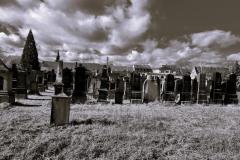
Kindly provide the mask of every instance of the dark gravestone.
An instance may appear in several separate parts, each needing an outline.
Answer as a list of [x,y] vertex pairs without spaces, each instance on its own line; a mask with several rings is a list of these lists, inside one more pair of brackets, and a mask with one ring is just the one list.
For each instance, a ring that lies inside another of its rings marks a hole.
[[142,94],[141,87],[142,89],[141,82],[141,78],[140,73],[136,73],[135,72],[131,73],[130,83],[131,87],[131,91],[130,98],[131,103],[141,103],[142,99]]
[[28,80],[30,83],[29,94],[35,94],[39,95],[40,93],[39,94],[38,81],[38,77],[37,73],[38,75],[37,71],[33,70],[29,72],[28,75]]
[[198,80],[198,84],[197,99],[197,103],[200,104],[206,104],[208,103],[207,94],[206,78],[206,74],[201,73],[200,75],[199,73]]
[[191,79],[190,75],[184,75],[183,78],[183,84],[181,96],[181,103],[187,103],[191,102]]
[[13,92],[16,92],[17,85],[18,71],[16,64],[13,64],[12,67],[12,88]]
[[44,72],[42,71],[38,71],[37,76],[37,81],[38,89],[40,92],[44,92],[45,91],[44,82]]
[[175,90],[174,88],[175,96],[175,100],[176,104],[181,104],[181,94],[183,86],[183,82],[182,79],[177,79],[175,82]]
[[175,101],[175,97],[174,93],[175,83],[174,76],[171,74],[167,74],[169,75],[166,75],[164,84],[163,93],[163,98],[162,98],[164,102],[173,102]]
[[116,85],[115,98],[115,104],[123,104],[123,100],[124,90],[124,82],[123,77],[119,77],[116,81]]
[[231,74],[228,79],[224,86],[223,90],[224,92],[224,104],[238,104],[237,88],[236,85],[237,79],[236,74]]
[[87,70],[84,66],[83,67],[80,63],[79,67],[75,68],[75,81],[74,81],[75,83],[72,97],[73,103],[85,103],[87,100],[87,77],[88,79]]
[[214,74],[213,72],[212,85],[210,96],[211,103],[218,104],[222,104],[223,100],[222,102],[222,80],[221,73],[217,72],[215,72]]
[[56,82],[52,85],[54,85],[55,92],[55,96],[56,95],[63,93],[63,88],[64,84],[61,82]]
[[25,71],[19,70],[17,72],[17,85],[16,83],[17,87],[13,90],[15,90],[15,97],[18,98],[22,98],[26,99],[27,97],[27,73]]
[[191,87],[192,85],[191,90],[191,99],[192,103],[196,103],[197,102],[197,98],[198,86],[198,82],[196,78],[192,80],[192,82]]
[[66,95],[70,96],[72,94],[73,80],[73,74],[71,69],[67,68],[65,68],[64,70],[63,68],[63,72],[62,83],[64,84],[63,91]]
[[108,70],[109,71],[105,65],[102,70],[101,81],[100,89],[99,90],[99,94],[98,101],[101,102],[107,102],[108,98],[108,94],[110,85]]

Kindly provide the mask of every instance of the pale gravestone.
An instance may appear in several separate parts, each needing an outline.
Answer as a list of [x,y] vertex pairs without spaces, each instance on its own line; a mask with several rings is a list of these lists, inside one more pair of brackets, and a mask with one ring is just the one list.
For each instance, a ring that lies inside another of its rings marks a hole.
[[72,94],[73,82],[73,74],[71,69],[67,68],[65,68],[64,70],[63,68],[62,79],[62,83],[64,84],[63,88],[63,92],[67,95],[70,96]]
[[168,74],[167,76],[166,74],[164,85],[162,99],[165,102],[174,102],[175,100],[175,96],[174,92],[175,84],[174,76],[172,74]]
[[222,81],[221,74],[222,73],[217,72],[213,73],[212,83],[210,97],[211,103],[218,104],[222,104],[223,101],[222,96],[222,83],[221,85]]
[[182,79],[177,79],[175,82],[175,90],[174,88],[175,96],[175,103],[177,104],[181,104],[181,94],[183,86],[183,84]]
[[238,104],[237,88],[236,85],[237,79],[236,74],[230,74],[228,79],[226,83],[225,82],[224,91],[224,104]]
[[200,104],[206,104],[208,103],[207,94],[206,78],[206,74],[202,73],[197,77],[198,82],[198,86],[197,97],[197,103]]
[[153,102],[159,99],[159,94],[160,96],[159,90],[160,92],[159,88],[158,83],[154,76],[148,76],[143,85],[143,102],[146,103]]
[[109,69],[108,71],[107,66],[103,66],[101,78],[101,83],[99,91],[99,95],[98,100],[100,102],[107,102],[108,98],[108,93],[110,85],[109,76]]
[[124,89],[125,91],[124,86],[124,82],[123,77],[118,77],[116,81],[116,85],[115,98],[115,104],[123,104],[123,101]]
[[77,66],[75,69],[75,75],[74,88],[72,97],[73,99],[72,98],[73,103],[85,103],[87,100],[87,83],[88,73],[86,68],[80,64],[78,68]]

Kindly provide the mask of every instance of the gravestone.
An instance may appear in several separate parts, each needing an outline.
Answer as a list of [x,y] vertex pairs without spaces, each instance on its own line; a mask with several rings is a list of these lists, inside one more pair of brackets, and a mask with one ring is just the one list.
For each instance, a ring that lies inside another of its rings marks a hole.
[[225,105],[230,104],[238,104],[237,88],[236,86],[237,78],[236,74],[230,74],[228,79],[224,86],[224,103]]
[[158,83],[154,76],[148,76],[143,85],[143,102],[146,103],[153,102],[159,99],[159,94],[160,96]]
[[70,96],[72,94],[73,82],[73,74],[71,69],[67,68],[66,68],[62,70],[64,71],[63,72],[62,75],[63,73],[62,82],[64,84],[63,91],[66,95]]
[[165,78],[164,85],[162,99],[165,102],[174,102],[175,100],[175,96],[174,92],[175,84],[174,76],[172,74],[168,74],[168,76],[167,74]]
[[142,94],[141,87],[142,89],[141,84],[141,78],[140,73],[132,72],[131,74],[130,83],[131,87],[130,102],[133,103],[142,103]]
[[44,82],[44,72],[42,71],[38,71],[37,74],[37,79],[38,91],[40,92],[44,92],[45,91]]
[[124,77],[125,85],[124,98],[126,100],[130,99],[130,93],[131,89],[130,82],[130,78],[127,76]]
[[214,74],[213,72],[212,84],[211,88],[210,99],[211,103],[218,104],[222,104],[223,101],[222,96],[222,83],[221,85],[222,81],[221,74],[222,73],[216,72]]
[[38,79],[37,71],[33,70],[32,69],[28,75],[28,80],[30,83],[29,94],[35,94],[39,95],[40,93],[39,94],[38,82],[36,81],[38,81],[37,77]]
[[75,68],[75,75],[74,88],[72,98],[73,103],[85,103],[87,100],[87,80],[88,76],[87,69],[83,66],[80,64],[79,66]]
[[196,103],[197,101],[198,87],[198,83],[197,78],[193,79],[191,82],[191,87],[192,85],[191,90],[191,99],[192,103]]
[[48,73],[48,82],[51,86],[55,81],[56,83],[56,74],[54,69],[51,70],[53,71],[48,71],[47,75]]
[[183,80],[181,79],[177,79],[175,82],[175,90],[174,88],[175,96],[175,103],[177,104],[181,104],[181,94],[183,86]]
[[183,83],[181,97],[181,103],[190,103],[191,101],[191,79],[190,75],[184,75],[183,78]]
[[197,99],[197,103],[200,104],[206,104],[208,103],[207,94],[206,78],[206,74],[201,73],[200,75],[199,73],[198,80],[198,84]]
[[56,82],[52,85],[54,86],[55,94],[56,95],[61,94],[63,92],[63,88],[64,84],[61,82]]
[[59,126],[60,125],[64,125],[69,123],[70,109],[71,98],[67,96],[67,95],[62,92],[61,93],[52,97],[52,106],[51,111],[50,124],[53,125]]
[[124,86],[124,82],[123,77],[118,77],[116,83],[115,99],[115,104],[123,104],[123,101],[124,89],[125,91]]
[[109,87],[110,83],[109,78],[107,66],[103,66],[101,78],[101,83],[99,91],[98,89],[99,93],[98,102],[107,102],[108,98]]
[[15,90],[15,97],[18,98],[22,98],[26,99],[27,97],[27,74],[26,72],[22,70],[18,70],[17,73],[17,86]]

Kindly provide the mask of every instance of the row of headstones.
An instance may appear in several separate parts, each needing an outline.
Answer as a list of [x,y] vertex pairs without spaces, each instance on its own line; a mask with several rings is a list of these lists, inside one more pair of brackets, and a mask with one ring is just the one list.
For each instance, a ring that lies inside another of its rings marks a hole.
[[130,98],[132,103],[139,102],[137,103],[145,102],[149,102],[153,101],[158,100],[162,102],[175,102],[179,104],[184,103],[196,103],[203,104],[201,103],[228,104],[238,104],[238,97],[236,93],[236,81],[237,79],[235,74],[231,74],[226,81],[222,81],[220,72],[214,73],[211,81],[206,81],[206,74],[199,74],[197,78],[192,81],[190,75],[184,75],[182,79],[175,79],[173,75],[169,74],[165,78],[153,77],[145,80],[143,84],[141,83],[141,79],[144,79],[145,77],[142,78],[140,75],[135,73],[131,78],[131,96]]
[[54,83],[56,79],[56,75],[54,71],[54,70],[47,72],[43,71],[27,70],[28,71],[24,70],[18,69],[16,65],[14,64],[13,63],[12,70],[12,89],[15,94],[15,97],[18,98],[24,98],[26,99],[28,94],[40,94],[40,92],[44,92],[48,87],[49,84],[53,84]]

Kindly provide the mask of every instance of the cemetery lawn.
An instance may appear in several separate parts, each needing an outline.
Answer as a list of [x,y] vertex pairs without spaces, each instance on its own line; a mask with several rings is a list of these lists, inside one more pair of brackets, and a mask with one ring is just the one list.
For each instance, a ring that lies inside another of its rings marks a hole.
[[29,106],[10,106],[7,104],[0,104],[0,159],[20,159],[24,160],[33,159],[64,159],[68,160],[77,159],[158,159],[162,160],[167,159],[177,159],[181,160],[186,159],[192,160],[197,159],[213,159],[217,160],[226,159],[240,159],[240,108],[237,106],[201,106],[197,105],[191,106],[164,106],[156,103],[141,105],[107,105],[103,104],[81,105],[71,105],[70,123],[72,124],[60,127],[49,126],[51,106],[50,96],[46,95],[42,97],[36,96],[30,100],[20,101],[30,104]]

